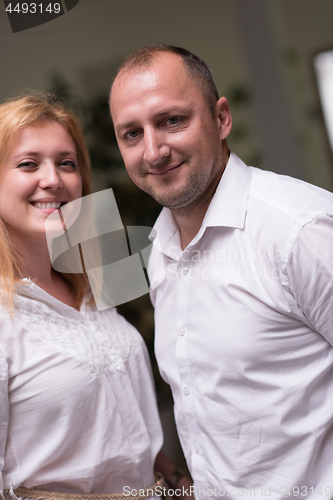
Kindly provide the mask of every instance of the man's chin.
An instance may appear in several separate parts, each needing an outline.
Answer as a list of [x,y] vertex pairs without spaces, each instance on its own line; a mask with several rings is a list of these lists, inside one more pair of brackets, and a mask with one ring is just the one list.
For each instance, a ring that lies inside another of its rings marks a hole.
[[162,206],[171,210],[172,211],[176,211],[180,210],[185,209],[191,205],[195,201],[195,197],[191,196],[186,196],[183,194],[174,195],[172,196],[168,195],[164,195],[153,193],[147,193],[158,203]]

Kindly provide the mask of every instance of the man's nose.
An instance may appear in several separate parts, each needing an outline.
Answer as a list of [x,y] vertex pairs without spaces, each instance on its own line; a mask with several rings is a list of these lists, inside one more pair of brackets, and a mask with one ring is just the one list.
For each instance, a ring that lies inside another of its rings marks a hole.
[[144,145],[145,149],[144,154],[144,160],[153,165],[156,165],[162,161],[170,155],[170,148],[165,140],[165,136],[162,132],[154,130],[148,130],[144,131]]
[[60,174],[56,165],[50,162],[41,166],[40,171],[40,180],[39,184],[42,189],[54,189],[52,190],[60,189],[63,185]]

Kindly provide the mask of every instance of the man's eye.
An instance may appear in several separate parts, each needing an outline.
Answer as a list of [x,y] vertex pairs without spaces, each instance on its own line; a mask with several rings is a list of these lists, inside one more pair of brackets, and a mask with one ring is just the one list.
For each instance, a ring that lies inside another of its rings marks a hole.
[[175,125],[179,122],[179,118],[177,117],[171,117],[167,119],[167,122],[171,125]]
[[133,139],[137,138],[138,134],[138,131],[136,130],[132,130],[128,132],[127,131],[126,135],[129,139]]

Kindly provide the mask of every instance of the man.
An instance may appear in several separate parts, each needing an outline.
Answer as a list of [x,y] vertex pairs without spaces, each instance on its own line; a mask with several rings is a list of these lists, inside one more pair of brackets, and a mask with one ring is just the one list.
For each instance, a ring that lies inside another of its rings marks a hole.
[[[270,496],[274,498],[333,496],[333,194],[298,180],[246,166],[234,153],[230,153],[226,141],[232,122],[227,99],[219,96],[206,64],[188,51],[174,47],[152,46],[132,54],[120,68],[111,90],[111,112],[119,147],[129,174],[133,181],[165,207],[155,225],[165,264],[166,277],[151,294],[155,309],[156,333],[156,355],[162,376],[170,385],[174,396],[176,422],[183,450],[199,497],[246,496]],[[158,248],[156,244],[151,255],[149,273],[152,281],[159,281]]]

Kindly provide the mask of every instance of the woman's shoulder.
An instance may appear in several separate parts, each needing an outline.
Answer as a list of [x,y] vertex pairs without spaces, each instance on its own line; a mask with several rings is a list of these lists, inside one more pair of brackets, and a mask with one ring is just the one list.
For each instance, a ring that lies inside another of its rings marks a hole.
[[4,304],[0,302],[0,359],[1,365],[3,361],[7,362],[13,349],[14,338],[15,330],[17,327],[15,320],[13,316],[8,309]]

